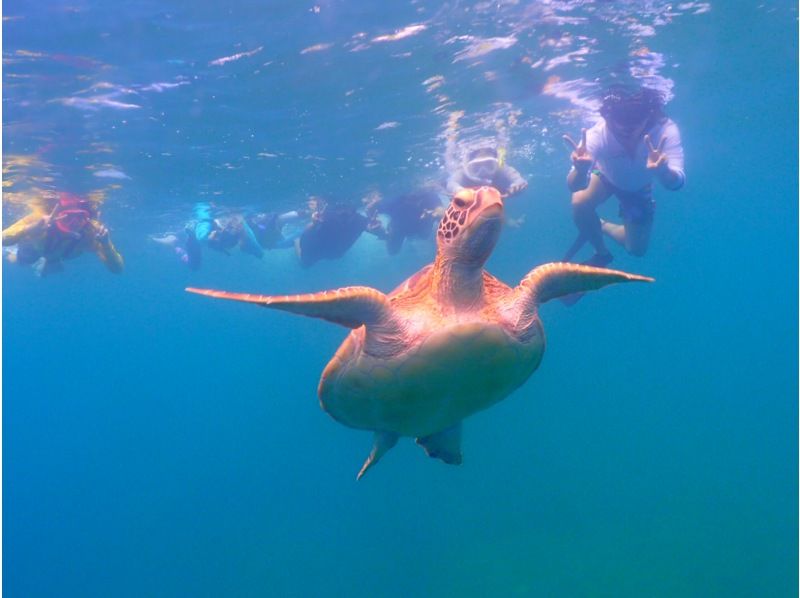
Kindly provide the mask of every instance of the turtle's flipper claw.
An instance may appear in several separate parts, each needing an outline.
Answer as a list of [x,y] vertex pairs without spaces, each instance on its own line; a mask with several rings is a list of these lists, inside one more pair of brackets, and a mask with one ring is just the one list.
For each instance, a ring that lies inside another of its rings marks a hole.
[[357,476],[357,480],[361,479],[368,469],[377,463],[383,455],[397,443],[399,436],[396,434],[388,432],[380,432],[376,431],[374,434],[373,447],[371,452],[362,467]]

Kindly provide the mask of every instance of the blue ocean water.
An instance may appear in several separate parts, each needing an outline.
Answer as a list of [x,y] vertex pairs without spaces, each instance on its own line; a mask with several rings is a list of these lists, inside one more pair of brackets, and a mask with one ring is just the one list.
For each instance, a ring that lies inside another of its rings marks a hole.
[[[464,2],[104,2],[5,2],[3,19],[3,226],[9,226],[45,191],[94,193],[103,198],[102,216],[125,260],[125,274],[113,276],[90,254],[67,263],[64,272],[44,278],[9,262],[3,266],[3,592],[11,596],[790,596],[797,590],[797,327],[797,70],[797,7],[792,3],[618,1]],[[371,446],[371,434],[344,428],[320,411],[315,394],[319,374],[346,333],[333,324],[187,295],[184,286],[289,294],[363,283],[387,291],[433,258],[433,242],[415,241],[394,256],[365,234],[343,258],[302,269],[290,249],[270,251],[264,258],[206,253],[202,270],[194,273],[150,237],[181,230],[196,201],[212,201],[223,209],[283,210],[301,206],[311,194],[355,201],[373,191],[391,195],[443,176],[446,139],[498,138],[531,186],[508,204],[509,215],[524,222],[506,229],[487,269],[512,285],[536,264],[559,259],[574,236],[564,178],[570,158],[559,137],[591,122],[593,94],[604,85],[632,78],[657,87],[671,97],[666,110],[682,129],[688,184],[676,194],[660,188],[652,248],[640,259],[616,249],[615,267],[656,277],[656,284],[605,289],[568,308],[556,302],[541,309],[549,344],[542,364],[527,384],[502,403],[466,420],[461,467],[430,460],[410,440],[401,441],[361,482],[354,477]]]

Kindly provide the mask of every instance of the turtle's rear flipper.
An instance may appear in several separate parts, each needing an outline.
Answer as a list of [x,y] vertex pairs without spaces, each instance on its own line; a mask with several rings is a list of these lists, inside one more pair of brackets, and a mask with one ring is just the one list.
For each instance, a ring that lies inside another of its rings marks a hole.
[[461,437],[462,425],[460,421],[458,423],[437,433],[424,437],[417,438],[416,443],[422,446],[428,456],[432,458],[437,458],[448,464],[453,464],[457,465],[462,463],[461,445]]
[[376,431],[374,434],[373,447],[371,452],[357,475],[357,479],[360,480],[369,468],[376,464],[385,453],[389,450],[398,442],[399,435],[388,432],[382,432]]

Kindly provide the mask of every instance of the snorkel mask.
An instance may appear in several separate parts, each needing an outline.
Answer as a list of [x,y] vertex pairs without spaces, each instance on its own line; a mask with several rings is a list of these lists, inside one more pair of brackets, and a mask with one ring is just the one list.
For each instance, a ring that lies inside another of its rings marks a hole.
[[494,176],[500,166],[497,151],[493,148],[480,148],[470,152],[467,156],[464,168],[467,175],[471,178],[483,181],[490,181]]
[[90,215],[86,210],[74,209],[69,209],[61,212],[53,218],[54,224],[60,232],[71,236],[80,237],[82,231],[89,223],[91,219]]
[[52,221],[56,228],[62,233],[71,236],[80,237],[84,228],[89,224],[92,218],[97,214],[94,205],[88,200],[79,196],[67,193],[60,193],[58,203],[53,213]]
[[643,88],[635,92],[629,92],[623,89],[616,89],[611,91],[604,97],[600,111],[601,116],[618,132],[625,136],[632,136],[639,130],[644,131],[650,128],[659,118],[663,117],[663,100],[661,95],[658,91],[647,88]]

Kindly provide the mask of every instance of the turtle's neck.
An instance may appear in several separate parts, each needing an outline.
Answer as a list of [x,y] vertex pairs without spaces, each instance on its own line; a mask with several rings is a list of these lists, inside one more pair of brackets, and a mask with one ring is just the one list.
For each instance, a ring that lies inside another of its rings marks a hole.
[[469,309],[482,307],[484,299],[483,268],[481,264],[469,263],[456,259],[439,255],[435,261],[432,273],[432,293],[440,305],[449,305],[456,309]]

